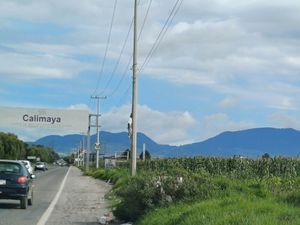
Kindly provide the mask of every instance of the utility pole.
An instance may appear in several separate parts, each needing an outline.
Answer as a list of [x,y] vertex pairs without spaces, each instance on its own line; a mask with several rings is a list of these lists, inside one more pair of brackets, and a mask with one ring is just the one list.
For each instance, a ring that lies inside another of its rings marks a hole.
[[92,99],[96,99],[97,101],[97,108],[96,125],[97,139],[95,144],[96,156],[96,168],[99,168],[99,154],[100,148],[99,131],[99,126],[100,128],[99,121],[99,115],[100,117],[99,110],[100,112],[99,106],[100,108],[99,100],[102,99],[106,99],[106,96],[103,97],[99,96],[91,96]]
[[83,135],[82,146],[82,165],[84,168],[85,162],[85,135]]
[[135,0],[134,3],[134,24],[133,45],[133,63],[132,70],[133,74],[132,79],[133,79],[132,90],[132,126],[131,145],[131,175],[134,176],[136,175],[136,166],[137,138],[137,100],[138,90],[137,69],[137,0]]
[[89,165],[90,149],[90,136],[91,120],[91,115],[89,115],[88,129],[87,134],[87,139],[86,154],[86,171],[90,170],[89,169]]
[[77,156],[77,163],[79,168],[80,164],[80,153],[81,141],[78,146],[78,147],[77,151],[78,149]]
[[142,158],[144,162],[145,160],[145,156],[146,158],[145,154],[146,150],[146,144],[144,142],[143,147],[143,153]]

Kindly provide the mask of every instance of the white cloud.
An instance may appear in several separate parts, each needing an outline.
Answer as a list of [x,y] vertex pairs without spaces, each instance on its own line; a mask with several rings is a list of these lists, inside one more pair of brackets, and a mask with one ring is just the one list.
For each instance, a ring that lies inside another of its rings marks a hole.
[[[299,83],[300,53],[299,25],[300,19],[300,2],[293,0],[276,0],[272,1],[248,0],[243,1],[231,0],[190,0],[184,2],[157,51],[140,75],[175,83],[187,88],[191,85],[208,88],[206,99],[217,99],[212,94],[217,95],[221,101],[212,105],[220,107],[213,110],[211,105],[204,106],[208,113],[212,113],[219,109],[226,109],[230,107],[249,107],[256,110],[267,108],[272,111],[281,110],[299,110],[300,102],[297,98],[300,93]],[[89,71],[98,71],[105,49],[113,5],[113,1],[95,0],[49,0],[45,1],[29,0],[25,1],[11,0],[9,1],[0,1],[1,44],[0,49],[0,76],[2,80],[22,81],[26,79],[51,79],[55,80],[68,79],[76,79],[76,75]],[[139,129],[159,142],[166,143],[182,143],[194,138],[189,136],[189,130],[198,122],[178,104],[172,112],[157,111],[145,106],[139,106]],[[140,67],[152,46],[166,19],[174,1],[170,0],[160,1],[154,0],[138,46],[138,67]],[[132,18],[133,1],[121,0],[118,4],[112,36],[107,56],[108,68],[117,58]],[[202,122],[205,128],[203,137],[209,137],[224,130],[244,128],[253,124],[246,121],[233,121],[230,115],[220,113],[205,117]],[[125,131],[130,111],[130,106],[118,108],[113,108],[103,116],[104,127],[111,131]],[[121,60],[121,64],[126,63],[132,52],[132,34],[125,50],[125,55]],[[142,0],[139,14],[141,21],[148,4]],[[73,107],[86,108],[85,104]],[[279,117],[283,122],[285,117]],[[194,104],[200,105],[199,101]]]
[[219,85],[215,85],[213,88],[216,92],[220,93],[226,97],[220,102],[219,102],[218,106],[222,108],[224,103],[228,103],[235,100],[237,109],[240,107],[247,108],[251,108],[259,111],[266,108],[274,110],[281,110],[281,109],[294,111],[300,109],[300,102],[297,97],[300,93],[300,87],[298,86],[296,81],[292,80],[290,82],[284,79],[284,75],[282,82],[280,77],[275,79],[262,78],[260,79],[254,78],[250,80],[241,80],[237,82],[227,82]]
[[[192,116],[189,112],[161,112],[150,108],[144,105],[138,107],[138,131],[144,133],[157,142],[161,144],[179,144],[188,143],[192,140],[188,133],[188,130],[195,126],[197,122]],[[102,119],[103,129],[109,131],[113,132],[117,132],[126,131],[127,127],[127,123],[130,115],[131,107],[129,105],[118,108],[113,108],[110,112],[104,113]]]
[[[11,0],[9,1],[2,1],[0,5],[0,11],[2,12],[3,16],[7,16],[29,21],[52,22],[58,24],[67,25],[74,24],[85,25],[94,24],[93,22],[97,21],[99,25],[100,24],[106,21],[102,19],[111,14],[112,8],[111,2],[104,1],[90,0],[83,1],[77,0],[67,0],[63,1],[57,0],[51,0],[43,1],[29,0],[25,2],[21,2],[17,0]],[[124,14],[126,11],[124,9]]]
[[83,104],[77,104],[69,106],[68,109],[78,109],[81,110],[79,109],[86,110],[90,110],[88,106],[87,105],[82,103]]
[[222,132],[227,131],[234,131],[246,129],[255,127],[253,126],[255,125],[251,122],[243,121],[239,121],[237,122],[232,120],[227,114],[221,113],[217,113],[204,117],[204,118],[201,122],[201,131],[202,129],[201,135],[201,139],[204,140],[208,138],[212,137]]
[[[224,81],[238,79],[251,79],[255,77],[282,75],[295,77],[299,67],[298,65],[299,51],[294,51],[295,46],[299,46],[299,41],[291,35],[297,31],[298,27],[289,25],[288,38],[269,35],[269,28],[275,32],[278,28],[284,29],[289,24],[298,24],[300,17],[296,12],[300,5],[294,1],[288,0],[283,3],[275,0],[270,3],[253,0],[238,2],[234,0],[215,0],[213,1],[192,1],[184,2],[165,38],[144,72],[153,77],[187,85],[194,84],[211,86]],[[58,0],[40,1],[31,0],[24,3],[17,1],[4,1],[0,3],[0,12],[4,16],[38,24],[55,24],[68,31],[67,33],[54,39],[46,40],[41,43],[27,43],[21,42],[18,46],[35,49],[40,53],[56,56],[58,60],[67,60],[57,56],[68,56],[76,54],[96,54],[101,60],[106,44],[107,34],[113,6],[112,2],[91,0],[84,1],[74,0],[69,0],[62,2]],[[147,55],[163,25],[169,11],[172,5],[172,1],[153,1],[151,10],[139,44],[139,63],[143,63],[143,58]],[[113,60],[117,57],[132,17],[132,1],[119,1],[117,9],[114,27],[108,57]],[[68,64],[55,67],[51,65],[39,67],[35,66],[30,70],[24,66],[27,73],[32,73],[32,77],[39,73],[43,74],[47,73],[51,77],[69,77],[70,71]],[[142,2],[140,7],[141,19],[147,4]],[[126,51],[128,55],[131,51],[131,46]],[[23,63],[17,59],[22,67]],[[262,29],[260,24],[265,24]]]
[[237,105],[238,101],[237,99],[231,96],[226,96],[225,98],[221,100],[218,104],[219,107],[224,108],[228,108],[233,107]]
[[268,118],[271,123],[278,127],[285,128],[289,128],[300,129],[300,123],[298,118],[290,115],[286,113],[281,112],[277,112],[279,113],[275,113],[268,116],[270,117]]
[[51,55],[33,55],[29,54],[9,53],[0,53],[0,77],[10,78],[27,79],[69,79],[78,74],[84,70],[93,68],[91,65],[75,60],[67,58],[53,56]]

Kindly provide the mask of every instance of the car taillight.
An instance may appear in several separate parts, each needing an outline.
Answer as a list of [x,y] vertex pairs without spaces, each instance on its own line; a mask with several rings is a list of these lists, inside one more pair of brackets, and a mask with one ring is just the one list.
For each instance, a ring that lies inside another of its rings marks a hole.
[[17,182],[20,183],[26,183],[27,181],[27,177],[23,176],[19,177],[18,176]]

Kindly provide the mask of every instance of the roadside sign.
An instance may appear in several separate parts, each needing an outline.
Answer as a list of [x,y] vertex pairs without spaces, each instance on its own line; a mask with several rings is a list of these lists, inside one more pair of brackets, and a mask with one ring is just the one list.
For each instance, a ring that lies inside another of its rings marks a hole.
[[82,110],[60,109],[32,108],[12,107],[0,107],[0,123],[1,127],[12,127],[31,128],[35,128],[56,129],[73,131],[80,132],[86,132],[88,128],[88,122],[89,114],[88,110]]
[[100,150],[100,143],[95,143],[95,148],[96,150]]
[[111,168],[116,167],[116,160],[114,159],[105,159],[105,168]]
[[28,161],[29,160],[33,160],[36,159],[36,156],[27,156]]

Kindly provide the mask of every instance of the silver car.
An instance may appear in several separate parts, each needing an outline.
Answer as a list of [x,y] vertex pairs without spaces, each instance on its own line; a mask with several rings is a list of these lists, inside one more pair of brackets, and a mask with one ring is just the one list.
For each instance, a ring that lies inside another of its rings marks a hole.
[[35,166],[35,170],[41,170],[45,171],[48,170],[48,167],[46,162],[37,162]]
[[25,166],[30,174],[33,174],[33,168],[30,162],[31,161],[25,160],[20,160]]

